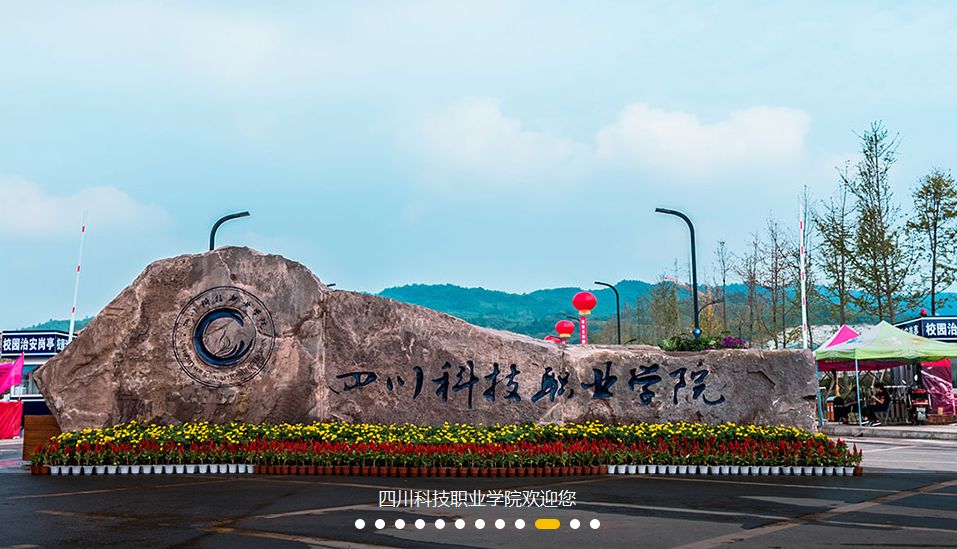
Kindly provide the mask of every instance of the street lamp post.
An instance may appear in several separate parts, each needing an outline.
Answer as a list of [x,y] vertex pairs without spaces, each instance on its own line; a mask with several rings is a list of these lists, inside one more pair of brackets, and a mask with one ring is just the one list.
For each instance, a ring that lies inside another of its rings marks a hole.
[[614,285],[607,283],[596,281],[594,284],[608,287],[613,290],[616,300],[616,309],[617,331],[617,341],[618,345],[621,345],[621,330],[620,307],[620,302],[619,293]]
[[248,211],[244,211],[224,216],[215,222],[210,232],[209,245],[209,251],[212,251],[215,247],[215,236],[218,229],[223,223],[229,220],[244,217],[251,215]]
[[695,237],[694,227],[690,219],[684,214],[678,211],[664,208],[656,208],[654,212],[677,216],[684,220],[688,226],[690,232],[691,254],[692,278],[692,289],[694,320],[694,330],[693,332],[695,339],[700,339],[701,331],[699,325],[698,295],[697,288],[696,258]]

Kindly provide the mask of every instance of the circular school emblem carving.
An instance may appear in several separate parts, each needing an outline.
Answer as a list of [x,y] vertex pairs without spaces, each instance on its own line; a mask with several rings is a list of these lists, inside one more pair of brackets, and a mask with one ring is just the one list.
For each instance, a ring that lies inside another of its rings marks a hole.
[[261,373],[267,364],[275,343],[275,327],[270,313],[262,301],[252,294],[239,288],[223,286],[207,290],[196,296],[182,309],[175,322],[172,336],[173,350],[178,363],[186,374],[199,383],[214,388],[241,385]]

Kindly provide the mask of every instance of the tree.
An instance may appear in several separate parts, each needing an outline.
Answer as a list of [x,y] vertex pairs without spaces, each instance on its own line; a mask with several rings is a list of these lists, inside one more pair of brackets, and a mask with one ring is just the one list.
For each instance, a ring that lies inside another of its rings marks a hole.
[[[753,233],[751,242],[749,243],[748,252],[742,256],[735,266],[735,272],[742,280],[746,289],[746,311],[741,311],[744,315],[744,320],[747,324],[747,338],[750,343],[755,344],[756,323],[761,315],[761,303],[762,297],[759,293],[758,272],[760,261],[762,244],[757,233]],[[743,336],[743,330],[739,330],[739,336]]]
[[850,171],[850,164],[846,163],[843,169],[838,171],[840,180],[837,194],[824,205],[822,214],[813,216],[814,224],[821,239],[821,268],[829,282],[825,287],[830,294],[837,299],[838,322],[843,325],[848,323],[848,309],[851,297],[850,288],[850,261],[853,254],[852,219],[855,207],[848,201],[850,184],[854,177]]
[[648,308],[652,322],[655,341],[659,343],[663,340],[679,333],[680,329],[680,320],[678,306],[678,298],[676,285],[662,277],[658,283],[652,287],[648,302]]
[[787,325],[788,283],[787,279],[789,260],[794,256],[790,252],[791,247],[781,226],[775,219],[769,217],[767,225],[767,239],[761,253],[760,268],[758,272],[760,286],[767,291],[770,309],[770,314],[767,320],[770,324],[765,323],[766,330],[771,336],[775,348],[785,348],[788,342]]
[[722,308],[722,317],[723,329],[728,330],[728,321],[727,308],[728,304],[727,287],[727,275],[730,269],[730,263],[731,259],[726,246],[726,242],[722,240],[718,242],[718,247],[716,251],[716,258],[718,271],[721,281],[721,291],[720,296]]
[[854,268],[851,272],[851,281],[864,292],[857,301],[860,306],[875,311],[880,319],[886,318],[893,324],[900,309],[898,301],[904,297],[908,290],[908,278],[912,264],[912,254],[902,241],[902,232],[899,221],[900,208],[893,204],[888,178],[889,170],[895,162],[899,143],[899,136],[890,137],[888,132],[880,122],[873,122],[869,131],[861,135],[861,151],[863,158],[857,165],[857,177],[850,182],[849,189],[857,200],[857,229],[854,236],[855,252],[851,257]]
[[957,216],[957,189],[954,178],[949,174],[937,168],[920,180],[919,186],[914,190],[914,215],[907,225],[907,230],[922,244],[920,256],[928,262],[929,274],[923,277],[922,286],[929,292],[931,315],[936,315],[938,289],[947,289],[955,280],[954,268],[951,262],[954,256],[957,230],[953,222]]

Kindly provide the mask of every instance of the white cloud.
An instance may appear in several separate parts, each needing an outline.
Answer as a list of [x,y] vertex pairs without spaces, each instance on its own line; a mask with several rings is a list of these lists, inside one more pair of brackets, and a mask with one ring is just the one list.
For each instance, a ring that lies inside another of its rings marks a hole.
[[696,177],[746,170],[757,167],[792,165],[803,158],[805,150],[805,139],[809,129],[808,117],[802,110],[780,107],[755,107],[734,111],[724,120],[713,123],[704,123],[697,117],[689,113],[656,109],[642,103],[635,103],[624,109],[615,122],[599,131],[597,137],[597,154],[601,157],[636,167],[672,175]]
[[793,167],[804,159],[809,122],[804,111],[782,107],[754,107],[731,112],[725,120],[707,124],[691,113],[656,109],[640,102],[625,108],[615,121],[599,130],[591,143],[564,138],[546,132],[527,129],[521,120],[503,114],[498,99],[466,99],[448,108],[432,111],[426,115],[419,129],[418,140],[429,166],[444,179],[451,175],[472,174],[488,185],[529,181],[553,182],[570,181],[602,168],[619,167],[691,180],[736,174],[764,168]]
[[87,187],[71,194],[51,194],[34,182],[18,177],[0,176],[0,233],[5,235],[52,236],[71,234],[77,231],[84,211],[87,213],[87,225],[92,229],[103,231],[122,229],[126,231],[151,229],[168,222],[169,215],[159,206],[142,204],[123,191],[111,186]]
[[548,184],[556,178],[566,179],[581,171],[590,160],[591,151],[585,145],[547,133],[526,128],[521,120],[503,115],[499,100],[485,98],[469,98],[448,108],[428,113],[424,118],[415,137],[426,156],[431,168],[446,176],[451,172],[473,176],[490,185],[505,185],[517,182],[534,182]]

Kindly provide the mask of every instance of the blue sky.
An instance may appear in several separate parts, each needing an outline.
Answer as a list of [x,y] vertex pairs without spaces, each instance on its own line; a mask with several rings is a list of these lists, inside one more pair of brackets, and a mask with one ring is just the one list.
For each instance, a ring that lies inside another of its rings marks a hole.
[[907,204],[914,182],[932,167],[955,168],[957,5],[952,2],[478,2],[120,2],[0,2],[0,329],[69,316],[81,212],[89,211],[79,315],[93,315],[154,259],[205,250],[209,225],[225,213],[248,208],[253,217],[224,226],[218,241],[282,254],[305,263],[322,279],[348,289],[375,291],[396,284],[446,282],[514,291],[632,278],[652,279],[688,259],[687,234],[680,221],[653,214],[656,205],[685,210],[697,222],[702,279],[709,275],[717,239],[740,251],[749,233],[763,227],[770,213],[791,224],[803,185],[820,199],[834,190],[834,167],[856,156],[858,134],[878,118],[902,137],[899,162],[891,174],[898,200]]

